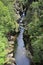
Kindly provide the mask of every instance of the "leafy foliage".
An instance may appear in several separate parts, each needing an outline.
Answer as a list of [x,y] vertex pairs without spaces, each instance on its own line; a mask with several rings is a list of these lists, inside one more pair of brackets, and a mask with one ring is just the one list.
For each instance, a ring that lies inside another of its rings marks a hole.
[[27,30],[25,32],[27,31],[27,34],[30,35],[31,43],[31,45],[33,49],[33,59],[35,62],[36,63],[43,61],[43,1],[42,0],[38,0],[40,1],[32,2],[32,5],[31,3],[28,9],[27,14],[25,18],[25,22],[27,22],[27,28],[26,26]]
[[14,5],[13,7],[14,2],[13,4],[14,0],[0,0],[0,65],[3,65],[5,61],[5,58],[7,53],[6,49],[8,46],[8,41],[6,37],[6,34],[12,30],[12,31],[16,31],[17,33],[18,29],[18,25],[19,26],[16,21],[17,20],[16,16],[17,16],[15,11],[14,10]]

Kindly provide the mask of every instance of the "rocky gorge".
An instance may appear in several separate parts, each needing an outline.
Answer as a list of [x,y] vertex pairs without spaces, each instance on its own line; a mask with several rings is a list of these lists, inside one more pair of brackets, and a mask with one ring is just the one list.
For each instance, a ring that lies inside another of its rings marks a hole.
[[[36,18],[39,18],[37,16],[38,9],[36,8],[39,7],[40,8],[39,5],[38,5],[37,0],[35,1],[33,0],[30,2],[30,0],[29,1],[26,1],[25,5],[24,3],[20,2],[19,0],[16,0],[15,4],[14,4],[15,11],[17,16],[19,17],[17,18],[17,22],[19,25],[18,33],[15,34],[13,37],[12,35],[9,35],[10,36],[10,38],[8,37],[9,39],[8,39],[9,40],[9,43],[8,44],[9,44],[9,47],[8,47],[8,54],[7,54],[7,58],[8,60],[7,60],[7,63],[8,63],[7,65],[14,65],[14,64],[16,65],[16,64],[21,65],[22,64],[23,65],[22,63],[20,64],[20,62],[22,62],[22,60],[21,61],[17,60],[19,56],[19,53],[18,53],[18,48],[20,51],[23,51],[21,54],[22,55],[23,52],[25,53],[23,50],[24,48],[25,47],[26,50],[25,51],[26,51],[26,57],[28,57],[30,61],[30,64],[29,65],[41,65],[42,64],[43,65],[43,62],[42,62],[42,57],[40,53],[41,51],[39,51],[42,48],[40,47],[41,45],[38,46],[37,48],[37,44],[38,44],[38,42],[36,42],[36,45],[35,44],[33,44],[33,41],[35,43],[36,40],[41,38],[40,37],[38,37],[39,36],[38,33],[36,33],[37,29],[35,29],[35,26],[37,28],[38,26],[36,26],[37,25],[36,23],[39,19],[36,20]],[[15,46],[17,46],[16,49],[17,52],[15,52]],[[23,48],[22,50],[21,50],[21,48],[19,48],[19,46]],[[22,43],[24,44],[24,46],[22,46]],[[15,57],[15,54],[17,55],[17,57]],[[36,51],[36,49],[38,49],[38,51]],[[36,7],[36,4],[37,4],[37,7]],[[34,24],[34,21],[35,21],[35,24]],[[24,29],[24,32],[23,32],[23,29]],[[36,54],[35,54],[35,51],[36,51]],[[27,65],[28,65],[28,62],[27,62]],[[33,3],[33,1],[35,2]],[[35,7],[33,7],[35,5]],[[7,64],[5,63],[5,65]],[[35,30],[35,33],[34,30]],[[20,43],[21,43],[21,46]],[[39,55],[39,56],[36,56]],[[26,59],[26,60],[29,61]],[[36,3],[34,4],[34,3]],[[33,4],[31,5],[31,4]],[[22,28],[23,27],[23,29]],[[33,27],[31,28],[31,27]],[[38,31],[38,32],[40,32]],[[22,34],[20,35],[20,34]],[[18,41],[18,40],[20,40]],[[21,42],[22,41],[22,43]],[[20,57],[20,58],[22,58]],[[41,5],[40,6],[41,6]],[[37,10],[37,11],[36,10]],[[24,14],[23,14],[24,13]],[[39,14],[40,15],[40,14]],[[24,16],[24,17],[23,17]],[[35,20],[34,19],[35,19]],[[32,21],[32,22],[31,22]],[[33,23],[32,23],[33,22]],[[35,25],[36,24],[36,25]],[[22,36],[21,36],[22,35]],[[43,36],[43,35],[42,35]],[[22,37],[23,36],[23,37]],[[24,42],[24,43],[23,42]],[[16,44],[16,45],[15,45]],[[35,49],[35,50],[34,49]],[[9,50],[10,50],[10,51]],[[15,58],[14,57],[15,57]],[[41,58],[41,59],[40,58]],[[38,59],[38,60],[37,60]],[[39,59],[40,59],[40,60]],[[10,61],[10,62],[9,62]]]

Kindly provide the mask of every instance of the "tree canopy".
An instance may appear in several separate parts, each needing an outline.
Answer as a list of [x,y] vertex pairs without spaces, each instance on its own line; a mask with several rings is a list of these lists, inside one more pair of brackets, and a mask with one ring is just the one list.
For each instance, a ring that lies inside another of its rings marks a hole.
[[[24,35],[26,31],[26,34],[30,36],[31,44],[31,45],[33,49],[33,59],[35,63],[38,63],[39,61],[39,63],[43,61],[43,0],[40,0],[36,1],[38,0],[35,1],[33,0],[32,3],[29,4],[26,16],[24,20],[24,23],[27,22],[26,28],[28,29],[24,32]],[[29,2],[30,1],[27,2],[28,4]],[[24,1],[26,2],[26,1],[28,0]],[[28,44],[29,46],[29,43]]]
[[0,0],[0,65],[3,65],[5,61],[7,52],[6,49],[8,46],[8,40],[6,36],[7,33],[11,31],[16,31],[17,33],[18,27],[19,26],[16,21],[17,20],[17,16],[15,11],[14,10],[14,2],[16,1],[12,0]]

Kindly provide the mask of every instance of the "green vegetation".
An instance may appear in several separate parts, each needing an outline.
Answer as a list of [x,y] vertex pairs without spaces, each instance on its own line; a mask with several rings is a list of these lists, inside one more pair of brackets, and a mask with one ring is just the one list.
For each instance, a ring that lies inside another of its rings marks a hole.
[[[20,4],[19,7],[21,7],[22,9],[23,5],[26,7],[24,8],[25,10],[27,9],[27,11],[26,11],[26,16],[24,20],[23,23],[25,23],[26,22],[26,26],[25,26],[26,27],[26,30],[25,30],[24,34],[27,34],[27,37],[32,41],[30,42],[31,43],[31,46],[33,50],[33,59],[35,63],[39,63],[43,61],[43,0],[19,0],[19,3]],[[7,38],[6,35],[8,32],[10,32],[10,31],[15,31],[15,32],[18,32],[18,27],[19,26],[16,21],[17,21],[18,16],[17,16],[14,6],[16,0],[0,0],[0,65],[3,65],[5,61],[6,58],[6,54],[7,54],[6,48],[8,47],[8,40]],[[29,37],[28,37],[29,34]],[[29,43],[28,43],[29,46]],[[25,8],[27,8],[25,9]],[[22,7],[21,7],[22,6]],[[15,47],[16,47],[16,46]]]
[[31,44],[33,48],[33,58],[35,62],[41,62],[43,59],[43,14],[42,5],[42,1],[40,5],[40,1],[38,2],[33,2],[30,7],[32,8],[33,12],[31,21],[28,25],[29,31],[28,29],[29,36],[30,34]]
[[0,0],[0,65],[3,65],[5,61],[6,57],[5,59],[7,53],[6,49],[8,46],[8,41],[6,35],[6,34],[12,30],[12,31],[16,31],[17,33],[18,29],[18,24],[16,23],[17,17],[16,12],[14,10],[14,5],[12,5],[16,2],[13,0]]
[[[30,36],[31,37],[29,37],[31,41],[31,45],[33,49],[33,59],[35,63],[39,63],[43,61],[43,0],[38,0],[37,2],[37,0],[34,2],[33,0],[32,3],[28,4],[29,2],[30,1],[27,2],[28,6],[29,4],[26,16],[24,20],[24,24],[26,22],[27,23],[26,27],[26,31],[24,32],[25,35],[25,32],[27,33],[26,34]],[[24,4],[26,5],[25,2]],[[28,0],[25,1],[26,2]],[[29,46],[29,43],[28,44]]]

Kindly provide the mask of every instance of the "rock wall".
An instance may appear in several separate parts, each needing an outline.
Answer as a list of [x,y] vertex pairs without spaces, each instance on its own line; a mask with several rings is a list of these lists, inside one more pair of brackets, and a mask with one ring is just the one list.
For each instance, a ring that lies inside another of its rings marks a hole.
[[[15,46],[15,44],[17,35],[13,36],[10,36],[10,40],[8,42],[8,48],[6,49],[7,51],[6,60],[4,65],[16,65],[15,59],[14,56],[14,48],[16,51]],[[9,38],[8,37],[8,39],[9,39]]]

